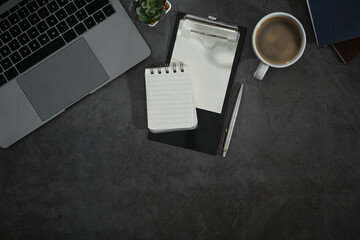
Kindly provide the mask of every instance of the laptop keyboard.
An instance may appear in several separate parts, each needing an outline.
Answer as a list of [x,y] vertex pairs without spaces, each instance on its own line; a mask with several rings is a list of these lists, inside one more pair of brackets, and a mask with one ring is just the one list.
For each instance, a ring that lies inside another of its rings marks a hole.
[[108,0],[24,0],[0,16],[0,86],[11,80],[51,54],[110,16],[116,12]]

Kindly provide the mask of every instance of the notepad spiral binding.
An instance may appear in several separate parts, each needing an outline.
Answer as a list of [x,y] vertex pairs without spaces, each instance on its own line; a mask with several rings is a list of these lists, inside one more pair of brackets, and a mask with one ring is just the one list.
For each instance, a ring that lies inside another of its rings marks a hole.
[[[154,74],[156,70],[158,74],[162,74],[162,68],[164,68],[166,74],[170,73],[169,68],[170,67],[169,64],[165,64],[165,66],[161,66],[154,68],[150,68],[150,73],[153,74]],[[171,69],[173,73],[176,73],[177,71],[177,64],[176,62],[172,62],[171,65]],[[181,72],[184,72],[184,65],[183,61],[180,61],[179,64],[179,68]]]

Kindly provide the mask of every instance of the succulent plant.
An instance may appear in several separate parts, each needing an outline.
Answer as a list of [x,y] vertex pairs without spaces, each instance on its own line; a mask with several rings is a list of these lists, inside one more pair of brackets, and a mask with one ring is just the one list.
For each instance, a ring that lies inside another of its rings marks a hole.
[[158,21],[162,19],[165,15],[165,10],[163,9],[164,3],[165,5],[166,0],[133,0],[132,5],[135,9],[139,21],[145,23],[150,24],[154,22],[154,21]]

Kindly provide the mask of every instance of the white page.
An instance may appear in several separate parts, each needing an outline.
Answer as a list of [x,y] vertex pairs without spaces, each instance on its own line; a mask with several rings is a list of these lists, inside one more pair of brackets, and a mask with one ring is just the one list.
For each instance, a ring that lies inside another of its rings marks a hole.
[[168,68],[169,73],[166,73],[165,68],[159,68],[162,74],[159,74],[157,68],[153,69],[153,75],[150,68],[145,70],[146,93],[147,101],[148,127],[151,131],[156,132],[187,129],[192,129],[197,126],[197,120],[195,107],[193,97],[193,90],[190,69],[191,68],[185,67],[183,72],[181,72],[180,68],[177,68],[176,73],[173,72],[172,67]]
[[[192,29],[196,29],[200,31],[205,31],[206,26],[195,23],[188,20],[180,20],[178,31],[172,55],[172,60],[178,61],[182,61],[191,67],[194,91],[195,105],[198,108],[218,113],[221,113],[235,55],[238,41],[230,41],[228,40],[182,30],[182,25],[186,21],[186,27]],[[227,30],[211,27],[211,34],[217,33],[222,36],[229,36],[229,34],[238,34]]]

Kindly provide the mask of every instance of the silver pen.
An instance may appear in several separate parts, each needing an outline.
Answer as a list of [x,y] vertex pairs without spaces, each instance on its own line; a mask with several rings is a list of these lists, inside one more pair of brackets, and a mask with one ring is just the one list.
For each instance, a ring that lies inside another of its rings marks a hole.
[[242,84],[240,89],[238,95],[235,106],[234,107],[230,123],[229,128],[224,131],[227,132],[223,152],[223,157],[225,157],[228,150],[230,144],[231,138],[236,120],[240,104],[242,96],[243,90],[243,84]]

